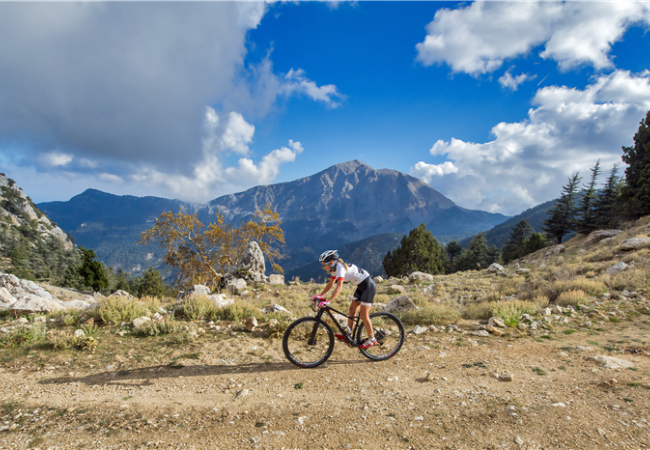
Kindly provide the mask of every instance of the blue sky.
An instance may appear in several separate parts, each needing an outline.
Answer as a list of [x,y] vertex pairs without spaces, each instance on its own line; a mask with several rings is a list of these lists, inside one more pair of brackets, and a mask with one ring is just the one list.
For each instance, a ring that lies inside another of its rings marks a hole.
[[203,201],[261,184],[288,181],[315,173],[337,163],[359,159],[374,167],[394,169],[420,178],[462,206],[512,215],[556,196],[569,175],[579,169],[585,176],[598,158],[607,170],[620,161],[621,145],[631,145],[634,132],[650,106],[650,4],[634,2],[604,3],[572,2],[359,2],[225,3],[88,3],[74,4],[0,3],[0,41],[10,44],[0,46],[0,171],[15,179],[35,201],[66,200],[90,187],[118,194],[147,195]]

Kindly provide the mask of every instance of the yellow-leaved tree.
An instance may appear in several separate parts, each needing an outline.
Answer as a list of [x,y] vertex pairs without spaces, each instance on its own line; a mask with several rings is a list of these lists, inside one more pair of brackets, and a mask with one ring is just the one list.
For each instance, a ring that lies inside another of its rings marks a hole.
[[178,270],[177,286],[186,288],[197,283],[216,288],[220,278],[220,273],[227,272],[230,267],[237,265],[249,241],[256,241],[264,254],[269,260],[274,271],[284,272],[276,260],[283,259],[278,249],[285,241],[278,213],[267,203],[264,209],[256,211],[251,219],[236,228],[224,221],[222,214],[216,213],[216,221],[210,223],[206,228],[198,219],[197,214],[187,214],[182,212],[182,207],[176,215],[170,211],[162,213],[152,228],[142,233],[140,243],[148,245],[156,242],[166,251],[163,261]]

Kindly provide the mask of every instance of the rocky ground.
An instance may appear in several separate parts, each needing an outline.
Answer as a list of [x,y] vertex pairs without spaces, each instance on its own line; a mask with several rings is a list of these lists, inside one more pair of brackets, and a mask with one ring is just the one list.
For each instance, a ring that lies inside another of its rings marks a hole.
[[[357,350],[338,343],[328,363],[316,369],[300,369],[286,361],[279,338],[291,317],[309,314],[309,298],[323,288],[315,285],[273,286],[253,283],[225,307],[206,297],[190,297],[177,304],[174,299],[101,299],[98,309],[62,311],[19,317],[9,309],[0,312],[0,448],[75,449],[79,448],[340,449],[426,448],[437,449],[561,449],[650,448],[650,228],[646,219],[625,229],[577,237],[558,247],[543,250],[502,268],[415,279],[390,280],[378,284],[377,302],[389,306],[396,301],[412,309],[399,313],[409,332],[403,349],[391,361],[370,362]],[[144,334],[133,319],[120,323],[129,311],[146,316]],[[346,288],[334,306],[344,310],[352,288]],[[245,327],[251,314],[260,322],[252,332]],[[276,304],[291,312],[268,313],[268,306]],[[171,320],[172,309],[181,315]]]
[[[593,330],[521,338],[516,331],[504,337],[475,337],[466,332],[410,334],[402,351],[392,360],[373,364],[356,351],[339,344],[327,365],[317,369],[300,369],[283,360],[280,340],[256,338],[243,331],[203,337],[185,346],[173,345],[163,339],[152,339],[143,344],[137,337],[105,336],[103,345],[113,350],[94,354],[27,351],[2,364],[0,448],[362,448],[529,448],[644,448],[650,446],[650,362],[648,358],[650,323],[643,316],[630,321],[608,322]],[[631,368],[611,369],[587,357],[606,354],[632,363]]]

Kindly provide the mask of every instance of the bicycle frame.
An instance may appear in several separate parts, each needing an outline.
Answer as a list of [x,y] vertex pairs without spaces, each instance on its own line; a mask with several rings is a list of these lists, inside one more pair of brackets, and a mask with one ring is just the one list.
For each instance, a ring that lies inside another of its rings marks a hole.
[[[357,333],[359,326],[363,326],[363,323],[360,319],[360,314],[353,316],[349,316],[327,305],[320,308],[315,318],[320,321],[325,312],[330,317],[343,336],[345,336],[347,344],[351,347],[359,346],[361,343],[356,341],[354,337]],[[352,320],[355,324],[350,335],[344,330],[338,320],[336,320],[331,311],[333,311],[347,318]],[[315,341],[318,326],[315,326],[309,343],[313,345]]]

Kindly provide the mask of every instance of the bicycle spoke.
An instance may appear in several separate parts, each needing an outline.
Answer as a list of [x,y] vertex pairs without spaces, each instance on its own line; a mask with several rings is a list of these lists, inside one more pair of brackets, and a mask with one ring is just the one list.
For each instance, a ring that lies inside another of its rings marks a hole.
[[283,340],[283,349],[288,359],[293,363],[301,367],[314,367],[324,362],[330,355],[333,349],[334,341],[333,334],[327,325],[313,318],[304,318],[292,323],[285,333]]

